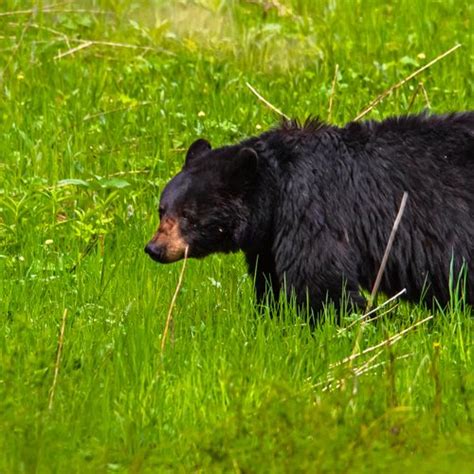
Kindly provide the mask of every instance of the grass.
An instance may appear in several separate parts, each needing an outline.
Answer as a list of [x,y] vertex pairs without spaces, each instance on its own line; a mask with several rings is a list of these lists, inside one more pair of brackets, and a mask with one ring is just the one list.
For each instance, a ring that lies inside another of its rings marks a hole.
[[[383,91],[458,42],[462,47],[386,98],[367,117],[376,118],[425,109],[428,101],[434,112],[473,108],[473,9],[471,1],[320,1],[256,2],[216,0],[163,2],[112,0],[60,3],[3,1],[0,12],[0,442],[0,472],[160,472],[164,471],[307,472],[472,472],[474,467],[474,376],[472,311],[454,296],[450,308],[405,334],[395,343],[334,367],[342,359],[386,340],[431,314],[425,307],[395,302],[377,322],[349,326],[356,316],[345,314],[337,326],[331,308],[313,333],[296,314],[290,300],[272,317],[255,313],[251,283],[240,255],[211,257],[203,261],[189,261],[174,312],[174,327],[162,358],[160,346],[165,320],[181,266],[158,266],[144,255],[142,248],[157,224],[156,205],[161,187],[182,165],[184,148],[199,135],[209,138],[214,145],[232,142],[273,125],[278,118],[247,89],[247,81],[287,115],[303,118],[311,113],[326,119],[335,70],[332,120],[340,125],[351,119]],[[60,328],[67,309],[57,383],[51,396]]]

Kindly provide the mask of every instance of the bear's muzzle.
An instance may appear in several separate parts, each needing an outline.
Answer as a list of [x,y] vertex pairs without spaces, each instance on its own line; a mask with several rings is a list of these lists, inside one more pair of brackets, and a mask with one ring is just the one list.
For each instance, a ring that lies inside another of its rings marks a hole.
[[183,258],[188,245],[182,237],[177,219],[167,217],[162,220],[158,229],[154,236],[148,243],[145,248],[145,252],[154,260],[161,263],[170,263],[175,262]]

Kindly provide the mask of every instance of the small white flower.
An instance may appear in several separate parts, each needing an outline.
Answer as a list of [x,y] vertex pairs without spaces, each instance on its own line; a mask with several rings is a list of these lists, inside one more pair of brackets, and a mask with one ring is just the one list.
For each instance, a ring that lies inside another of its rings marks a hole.
[[210,280],[211,285],[217,288],[222,288],[222,286],[221,282],[218,281],[211,277],[208,277],[209,282]]

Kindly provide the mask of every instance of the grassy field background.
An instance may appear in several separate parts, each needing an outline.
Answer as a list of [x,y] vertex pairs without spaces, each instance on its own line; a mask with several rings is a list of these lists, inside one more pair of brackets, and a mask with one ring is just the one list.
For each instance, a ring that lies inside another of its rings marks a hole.
[[[472,310],[456,300],[441,314],[395,301],[380,310],[377,322],[352,324],[358,315],[344,314],[338,327],[329,308],[324,321],[312,333],[287,302],[273,317],[258,315],[253,306],[252,285],[241,256],[215,256],[202,261],[189,261],[174,312],[174,328],[162,358],[160,346],[165,320],[182,264],[157,266],[142,251],[157,224],[156,203],[164,183],[181,168],[185,148],[198,136],[206,136],[215,146],[235,141],[274,125],[279,119],[246,88],[247,81],[287,115],[303,118],[312,113],[340,125],[354,118],[374,97],[457,43],[463,46],[385,99],[367,116],[374,119],[429,108],[436,113],[473,108],[473,3],[467,0],[424,1],[420,0],[368,1],[258,0],[34,2],[3,0],[0,5],[0,472],[331,472],[474,472],[474,367]],[[435,317],[377,349],[372,348],[431,315]],[[58,376],[53,383],[62,322],[64,330]],[[354,361],[340,363],[353,353]]]

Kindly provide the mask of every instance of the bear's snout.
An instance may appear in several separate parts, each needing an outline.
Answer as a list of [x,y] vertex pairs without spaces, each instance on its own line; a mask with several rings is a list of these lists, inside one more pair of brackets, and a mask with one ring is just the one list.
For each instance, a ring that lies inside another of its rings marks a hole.
[[188,245],[184,240],[181,235],[180,229],[177,221],[173,219],[164,219],[156,233],[148,243],[145,248],[145,252],[154,260],[161,263],[171,263],[179,260],[183,258]]
[[155,245],[151,240],[145,247],[144,251],[154,260],[161,263],[166,263],[163,257],[164,255],[163,248]]
[[174,245],[156,244],[153,239],[145,247],[145,252],[154,260],[160,263],[171,263],[175,262],[184,258],[185,250],[186,247],[178,247]]

